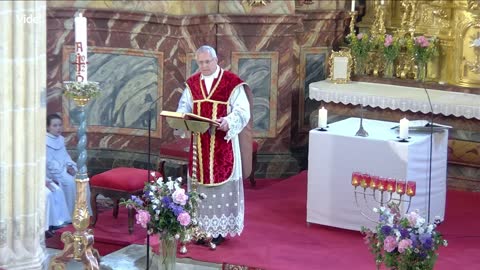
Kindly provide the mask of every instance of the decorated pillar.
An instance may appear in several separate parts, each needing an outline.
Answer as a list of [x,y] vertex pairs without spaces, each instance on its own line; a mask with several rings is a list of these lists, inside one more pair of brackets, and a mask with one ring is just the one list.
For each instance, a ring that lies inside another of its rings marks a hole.
[[0,81],[0,232],[0,269],[41,269],[45,254],[42,245],[44,241],[45,203],[45,182],[46,86],[46,1],[0,1],[0,9],[3,13],[0,17],[0,25],[4,26],[0,32],[0,73],[3,77]]

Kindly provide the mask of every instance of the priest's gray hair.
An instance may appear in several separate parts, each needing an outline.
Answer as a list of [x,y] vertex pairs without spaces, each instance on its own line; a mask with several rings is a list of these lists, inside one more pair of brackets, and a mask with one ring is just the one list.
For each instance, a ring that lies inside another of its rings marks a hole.
[[204,45],[197,49],[196,54],[208,52],[212,58],[213,58],[217,59],[217,55],[215,49],[210,46],[206,45]]

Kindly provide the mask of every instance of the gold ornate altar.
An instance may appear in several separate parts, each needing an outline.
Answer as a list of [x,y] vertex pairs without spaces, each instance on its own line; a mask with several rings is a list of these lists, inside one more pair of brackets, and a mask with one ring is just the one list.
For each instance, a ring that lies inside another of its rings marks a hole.
[[429,61],[427,69],[427,80],[445,82],[450,84],[471,87],[480,87],[480,0],[384,0],[384,6],[380,7],[380,1],[366,1],[366,12],[358,26],[361,32],[375,32],[382,33],[385,29],[387,33],[405,35],[424,35],[428,37],[438,37],[439,54]]

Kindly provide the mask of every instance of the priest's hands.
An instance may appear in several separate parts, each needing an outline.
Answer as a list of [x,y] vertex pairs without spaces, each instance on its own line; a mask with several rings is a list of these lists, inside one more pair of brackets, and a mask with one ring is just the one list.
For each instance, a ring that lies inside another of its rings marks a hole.
[[217,128],[222,131],[227,132],[229,129],[228,120],[227,122],[226,118],[222,117],[216,120],[216,122],[220,124],[219,125]]

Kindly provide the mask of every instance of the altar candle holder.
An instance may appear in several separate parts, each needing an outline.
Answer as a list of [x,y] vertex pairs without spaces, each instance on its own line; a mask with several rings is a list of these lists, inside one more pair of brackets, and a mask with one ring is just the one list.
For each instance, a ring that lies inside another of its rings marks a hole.
[[[397,180],[394,178],[387,178],[369,174],[367,173],[353,172],[351,182],[354,187],[354,198],[358,208],[360,209],[360,212],[364,217],[373,222],[378,223],[378,219],[372,218],[362,210],[369,206],[373,203],[380,207],[382,207],[390,203],[404,204],[405,213],[409,212],[412,197],[416,195],[416,182],[412,181]],[[357,189],[360,185],[361,189]]]

